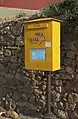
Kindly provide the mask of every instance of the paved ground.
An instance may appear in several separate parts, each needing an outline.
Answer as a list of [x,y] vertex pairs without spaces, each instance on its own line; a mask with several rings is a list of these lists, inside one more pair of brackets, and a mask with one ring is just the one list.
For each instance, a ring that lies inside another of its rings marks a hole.
[[39,11],[37,10],[33,10],[23,9],[9,8],[4,7],[0,7],[0,18],[10,18],[14,17],[18,14],[25,13],[28,15],[26,16],[30,16],[36,13],[37,12]]

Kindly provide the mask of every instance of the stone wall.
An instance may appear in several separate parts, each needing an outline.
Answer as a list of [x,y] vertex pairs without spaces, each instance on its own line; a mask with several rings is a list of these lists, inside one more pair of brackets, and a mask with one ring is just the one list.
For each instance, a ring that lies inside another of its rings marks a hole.
[[78,117],[78,42],[77,38],[78,38],[77,34],[73,33],[65,33],[67,34],[63,34],[61,45],[62,46],[61,49],[61,55],[62,53],[61,62],[61,70],[57,71],[52,74],[52,84],[51,89],[52,107],[53,112],[59,117],[63,119],[77,119]]
[[[46,99],[47,79],[47,73],[49,72],[37,71],[29,71],[24,68],[24,52],[23,23],[28,18],[21,18],[19,19],[18,19],[6,22],[0,24],[0,98],[6,95],[7,94],[11,96],[11,97],[16,103],[20,107],[20,111],[24,113],[25,114],[31,110],[38,112],[39,111],[45,112],[46,110]],[[61,70],[53,72],[52,71],[51,90],[51,97],[52,103],[51,101],[52,113],[53,111],[55,115],[61,119],[77,119],[78,117],[78,44],[77,37],[71,33],[67,34],[63,34],[63,37],[61,43]]]
[[[24,26],[23,22],[29,19],[27,18],[18,18],[20,19],[16,19],[9,21],[6,22],[6,21],[0,23],[0,97],[2,100],[2,97],[7,95],[8,94],[15,102],[20,108],[20,111],[24,113],[25,114],[31,112],[31,110],[34,111],[39,111],[43,105],[42,98],[44,99],[43,95],[41,98],[42,91],[38,91],[37,89],[39,85],[43,85],[44,81],[40,83],[40,76],[39,78],[39,83],[38,81],[38,77],[36,81],[35,78],[35,76],[33,72],[34,71],[27,71],[24,67],[24,47],[23,26]],[[40,71],[40,73],[41,78],[43,74]],[[38,86],[36,86],[37,84]],[[41,87],[42,89],[42,86]],[[42,101],[39,101],[40,100]]]

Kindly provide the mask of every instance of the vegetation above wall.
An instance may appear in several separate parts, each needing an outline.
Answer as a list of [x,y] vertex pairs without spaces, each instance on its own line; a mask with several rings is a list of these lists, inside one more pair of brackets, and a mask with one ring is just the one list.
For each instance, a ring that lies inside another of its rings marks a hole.
[[65,0],[62,2],[57,2],[59,3],[49,5],[48,7],[42,10],[42,14],[46,15],[48,17],[56,17],[66,22],[63,22],[67,24],[68,24],[69,28],[72,28],[68,30],[73,30],[71,29],[78,31],[78,0]]
[[34,18],[48,17],[52,17],[57,18],[63,20],[63,24],[65,27],[66,25],[70,33],[71,30],[75,31],[74,30],[77,32],[78,30],[78,0],[65,0],[62,2],[60,2],[53,4],[48,5],[48,7],[43,9],[40,11],[40,15],[38,14],[37,14],[31,17],[33,18],[36,19]]

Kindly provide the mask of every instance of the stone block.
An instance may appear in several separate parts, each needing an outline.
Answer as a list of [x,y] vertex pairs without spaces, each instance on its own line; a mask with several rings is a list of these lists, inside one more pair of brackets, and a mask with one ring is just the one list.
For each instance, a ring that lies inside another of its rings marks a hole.
[[75,60],[70,59],[68,58],[64,58],[64,65],[69,66],[73,68],[77,65],[76,64]]
[[60,94],[55,91],[52,91],[51,94],[52,101],[56,102],[60,101]]
[[76,41],[72,41],[71,44],[70,42],[68,46],[70,50],[75,51],[76,51],[76,49],[75,45]]
[[8,57],[11,56],[11,51],[7,49],[4,51],[4,55]]
[[6,80],[4,76],[0,76],[0,87],[2,87],[6,82]]
[[60,110],[64,110],[64,107],[62,102],[58,102],[57,104],[57,108]]
[[61,86],[62,84],[62,80],[60,80],[52,79],[52,85]]
[[57,114],[58,116],[59,117],[63,119],[68,119],[68,115],[67,112],[60,110],[59,109]]
[[3,70],[4,70],[4,64],[1,64],[0,62],[0,71]]
[[13,92],[12,99],[15,101],[19,101],[21,96],[19,92],[17,90]]
[[74,73],[74,69],[71,67],[67,66],[66,69],[66,70],[68,74],[73,74]]
[[57,86],[59,87],[55,87],[56,92],[58,93],[62,93],[62,86]]
[[78,102],[78,94],[74,93],[72,93],[68,95],[68,102],[71,104],[76,104],[74,103]]
[[10,57],[10,61],[13,63],[17,63],[17,56],[14,56],[14,55]]
[[68,51],[67,53],[67,57],[71,59],[75,59],[75,53],[72,51]]

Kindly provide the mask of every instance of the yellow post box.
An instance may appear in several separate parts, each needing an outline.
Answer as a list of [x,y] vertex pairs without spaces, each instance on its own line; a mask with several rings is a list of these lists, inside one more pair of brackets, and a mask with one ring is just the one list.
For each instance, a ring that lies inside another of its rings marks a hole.
[[52,71],[59,70],[60,68],[60,25],[61,21],[53,18],[42,18],[44,19],[39,19],[27,21],[24,24],[24,33],[25,49],[25,68],[28,69],[37,70]]

